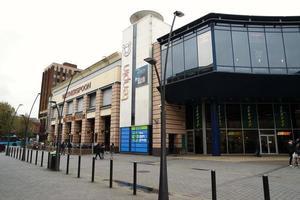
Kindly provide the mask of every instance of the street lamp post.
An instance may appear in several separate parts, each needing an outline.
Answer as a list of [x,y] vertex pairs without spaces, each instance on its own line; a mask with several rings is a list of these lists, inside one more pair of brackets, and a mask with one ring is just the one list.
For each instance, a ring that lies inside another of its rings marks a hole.
[[49,102],[55,104],[56,110],[57,108],[58,118],[58,126],[56,142],[56,161],[55,170],[58,171],[59,171],[59,163],[58,163],[60,159],[59,159],[58,155],[59,157],[60,143],[60,138],[59,140],[60,135],[58,134],[60,134],[61,122],[62,117],[61,116],[61,112],[60,114],[59,109],[56,101],[51,101]]
[[[14,119],[20,106],[24,105],[23,104],[19,104],[16,110],[17,111],[15,111],[10,123],[9,128],[9,132],[11,132],[11,129],[13,126]],[[7,141],[7,146],[6,150],[7,148],[6,155],[9,156],[9,150],[8,152],[10,138],[8,134]]]
[[56,101],[51,101],[49,102],[55,104],[56,109],[57,109],[59,123],[58,121],[58,129],[56,145],[56,167],[55,171],[59,171],[59,165],[60,157],[59,159],[60,145],[60,140],[59,136],[62,126],[61,128],[61,123],[63,112],[64,106],[68,91],[74,76],[76,73],[75,71],[74,74],[72,74],[66,90],[63,100],[61,112],[59,112],[58,106]]
[[176,17],[181,17],[185,14],[179,11],[175,11],[170,31],[168,38],[167,46],[166,51],[166,55],[163,72],[163,79],[161,80],[157,69],[156,62],[153,58],[149,58],[143,59],[147,62],[155,67],[155,71],[158,78],[159,85],[161,94],[161,145],[160,166],[160,170],[159,187],[159,191],[158,200],[168,200],[169,198],[168,186],[167,169],[166,147],[166,126],[165,105],[165,90],[166,78],[166,74],[168,55],[171,37],[172,37],[173,28]]
[[25,126],[25,139],[24,137],[25,141],[23,149],[22,160],[23,161],[25,161],[25,151],[28,141],[28,135],[27,135],[29,123],[31,114],[32,111],[36,101],[40,94],[41,93],[38,93],[32,105],[28,116],[27,119]]

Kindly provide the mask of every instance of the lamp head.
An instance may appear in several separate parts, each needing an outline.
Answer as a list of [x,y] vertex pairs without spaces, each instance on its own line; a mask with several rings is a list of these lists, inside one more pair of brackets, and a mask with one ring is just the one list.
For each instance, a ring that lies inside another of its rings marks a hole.
[[174,14],[175,16],[180,17],[184,16],[184,13],[180,11],[175,11]]
[[56,101],[48,101],[53,104],[57,104]]
[[145,58],[144,61],[151,65],[156,65],[157,61],[153,58],[151,57],[147,57],[149,58]]

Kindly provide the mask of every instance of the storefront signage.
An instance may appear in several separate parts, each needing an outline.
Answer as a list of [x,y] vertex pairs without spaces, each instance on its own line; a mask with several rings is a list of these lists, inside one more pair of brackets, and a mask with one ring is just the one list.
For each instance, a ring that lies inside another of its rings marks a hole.
[[122,48],[123,50],[123,55],[126,57],[130,55],[131,51],[131,42],[127,42],[129,43],[123,44]]
[[132,127],[125,127],[120,129],[120,151],[122,152],[126,152],[145,153],[149,153],[149,131],[148,126],[136,126]]
[[[66,96],[66,98],[70,97],[83,92],[84,91],[85,91],[91,88],[91,82],[87,83],[81,86],[70,91],[69,90]],[[63,95],[63,99],[64,97],[66,95]]]
[[81,113],[75,113],[74,120],[81,120],[85,118],[85,114]]
[[129,65],[125,65],[123,68],[122,75],[123,80],[122,91],[122,96],[121,100],[123,101],[128,99],[129,95],[129,89],[131,77],[130,74],[130,70]]
[[142,67],[136,69],[135,74],[135,83],[136,87],[141,87],[139,86],[147,85],[148,81],[148,65],[146,65]]
[[66,115],[68,116],[64,117],[63,121],[65,122],[70,121],[71,121],[75,118],[71,115]]

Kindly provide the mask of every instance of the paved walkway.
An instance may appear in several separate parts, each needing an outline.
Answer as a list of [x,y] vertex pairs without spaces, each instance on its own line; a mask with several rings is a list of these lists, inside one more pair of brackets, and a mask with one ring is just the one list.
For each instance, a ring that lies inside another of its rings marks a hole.
[[[109,169],[109,155],[107,154],[105,160],[96,160],[95,183],[90,183],[91,177],[91,171],[92,157],[89,155],[82,156],[81,167],[81,178],[77,179],[77,166],[78,156],[71,156],[70,163],[69,175],[65,175],[66,163],[66,156],[62,156],[60,172],[52,172],[40,167],[40,157],[41,153],[39,153],[38,166],[8,157],[3,154],[0,155],[0,195],[5,194],[6,199],[37,199],[38,194],[46,197],[46,199],[63,199],[57,196],[62,195],[66,199],[157,199],[157,195],[159,174],[159,157],[118,154],[114,156],[114,189],[108,189]],[[269,177],[271,199],[284,200],[282,199],[296,200],[300,199],[300,169],[287,167],[287,158],[282,156],[265,156],[261,157],[247,156],[223,156],[219,157],[203,156],[182,156],[180,157],[168,157],[168,175],[170,198],[172,200],[198,199],[206,200],[211,199],[211,188],[210,169],[215,169],[217,177],[217,193],[218,199],[239,200],[255,200],[263,199],[262,175],[267,174]],[[138,161],[138,195],[133,197],[131,188],[133,172],[133,161]],[[47,154],[45,153],[44,162],[46,166]],[[12,191],[17,188],[22,190],[16,192]],[[35,160],[35,152],[33,155],[33,164]],[[37,192],[40,187],[42,191]],[[26,193],[29,188],[31,191]]]

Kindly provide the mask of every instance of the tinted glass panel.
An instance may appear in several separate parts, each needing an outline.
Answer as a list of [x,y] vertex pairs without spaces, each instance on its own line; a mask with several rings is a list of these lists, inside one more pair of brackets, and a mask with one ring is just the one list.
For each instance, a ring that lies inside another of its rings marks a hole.
[[230,128],[240,128],[241,126],[241,116],[240,105],[238,104],[227,104],[226,107],[227,123],[227,127]]
[[198,36],[198,52],[199,66],[207,66],[211,65],[213,61],[212,56],[212,49],[211,36],[211,32],[209,31],[204,33],[203,33]]
[[201,104],[199,105],[195,105],[193,111],[194,109],[194,128],[202,128],[202,113]]
[[268,50],[269,66],[272,67],[286,67],[285,60],[283,44],[282,38],[282,34],[280,33],[266,33],[266,37]]
[[273,112],[272,105],[270,104],[259,104],[258,107],[259,123],[259,127],[262,128],[274,128],[274,123]]
[[186,105],[186,129],[193,129],[193,106],[191,105]]
[[235,66],[250,66],[250,58],[249,51],[248,36],[247,32],[232,32],[233,47],[234,53],[234,62]]
[[287,104],[276,104],[274,105],[274,109],[276,124],[276,128],[279,129],[286,128],[290,128],[291,126],[290,114],[289,109],[289,105]]
[[[172,48],[169,48],[168,56],[167,67],[166,78],[168,78],[172,76],[172,55],[171,57]],[[161,56],[162,62],[162,69],[163,69],[165,65],[166,51],[167,50],[162,50]],[[164,74],[164,69],[162,72],[163,76],[161,78],[162,80],[164,76],[163,72]]]
[[287,61],[287,66],[290,67],[300,67],[300,33],[283,33],[285,48],[286,55]]
[[243,148],[242,135],[242,131],[229,130],[228,133],[228,149],[229,153],[243,153]]
[[257,128],[257,118],[256,105],[254,104],[242,104],[242,114],[243,124],[243,128],[251,128],[249,129]]
[[229,31],[227,31],[215,30],[215,37],[216,49],[217,65],[222,65],[233,66],[233,59],[232,50],[231,39],[231,35]]
[[185,65],[185,70],[187,70],[198,67],[197,59],[197,49],[196,36],[188,40],[184,41],[184,47]]
[[292,121],[294,129],[295,128],[300,128],[300,104],[292,104],[291,107]]
[[258,136],[258,131],[254,130],[252,132],[252,130],[250,131],[244,131],[244,137],[245,149],[245,153],[255,153],[256,149],[259,145]]
[[252,66],[255,67],[266,67],[268,66],[267,57],[266,46],[265,41],[265,37],[264,33],[258,32],[249,32],[250,50],[251,54]]
[[184,71],[184,61],[183,46],[183,42],[181,42],[173,46],[173,75],[179,75],[177,74],[181,72]]

